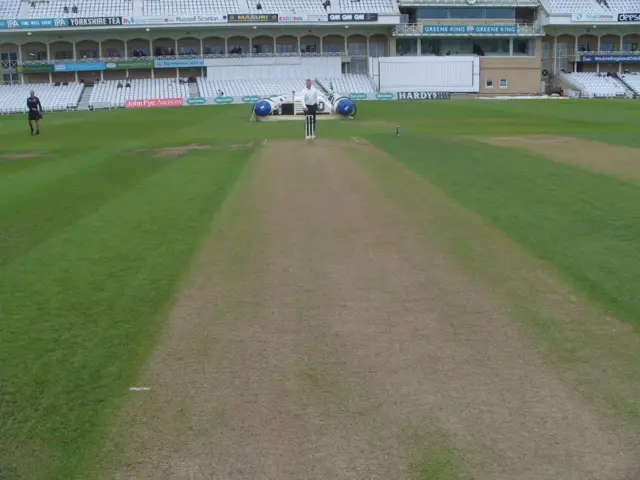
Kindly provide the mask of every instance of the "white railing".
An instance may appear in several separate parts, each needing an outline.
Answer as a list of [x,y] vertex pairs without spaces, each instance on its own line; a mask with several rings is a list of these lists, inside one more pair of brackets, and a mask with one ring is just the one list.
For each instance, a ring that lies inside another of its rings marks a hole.
[[579,55],[600,56],[636,56],[640,59],[640,51],[581,51],[576,50],[567,53],[568,55],[581,56]]
[[136,57],[107,57],[93,58],[71,59],[40,60],[17,62],[20,65],[35,65],[58,64],[75,63],[114,62],[121,61],[134,62],[138,61],[143,62],[147,62],[157,60],[207,59],[214,58],[245,58],[252,57],[256,58],[275,57],[329,57],[348,56],[349,54],[345,52],[336,52],[310,53],[302,52],[300,53],[269,53],[247,54],[215,54],[193,55],[158,56]]
[[[447,36],[470,36],[466,33],[455,33],[451,34],[435,33],[424,33],[423,28],[426,24],[400,24],[395,27],[393,31],[393,36],[399,37],[404,36],[412,37],[417,36],[436,36],[440,37]],[[517,33],[483,33],[482,36],[499,36],[503,37],[524,36],[531,36],[542,35],[542,28],[540,25],[519,23],[517,26]],[[433,24],[428,24],[425,26],[430,26]],[[488,26],[492,26],[494,24],[488,24]],[[499,24],[495,24],[495,26],[500,26]]]
[[[472,6],[477,7],[487,6],[498,7],[502,6],[517,7],[538,7],[540,4],[540,0],[479,0]],[[398,6],[469,6],[468,0],[398,0]]]

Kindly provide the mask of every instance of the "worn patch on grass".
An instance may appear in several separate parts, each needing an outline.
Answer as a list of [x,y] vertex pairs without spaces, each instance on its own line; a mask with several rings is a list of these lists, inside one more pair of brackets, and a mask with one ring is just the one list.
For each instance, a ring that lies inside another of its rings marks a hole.
[[153,152],[157,157],[164,158],[178,158],[192,151],[207,150],[226,150],[242,148],[251,148],[254,143],[250,143],[225,145],[223,146],[217,145],[217,146],[198,144],[193,144],[169,147],[165,147],[152,149],[138,149],[133,151],[133,153]]
[[529,151],[555,161],[561,162],[599,172],[626,178],[640,179],[640,149],[569,137],[536,135],[522,135],[520,136],[492,137],[473,137],[477,140],[497,146],[513,147]]
[[36,152],[27,152],[7,154],[0,154],[0,160],[17,160],[33,158],[37,158],[43,156],[45,152],[40,152],[34,151]]
[[[454,479],[472,471],[474,480],[532,480],[624,478],[634,458],[616,432],[607,431],[597,414],[545,364],[544,358],[512,321],[510,308],[493,291],[454,262],[424,226],[432,214],[426,196],[414,205],[422,207],[418,216],[388,198],[375,175],[364,165],[378,151],[371,145],[323,140],[312,143],[272,141],[262,150],[221,213],[183,291],[169,317],[162,342],[150,358],[139,384],[152,386],[154,390],[133,395],[113,435],[125,439],[107,479],[269,479],[288,480],[407,479],[416,473]],[[442,432],[444,446],[416,444],[416,432]]]

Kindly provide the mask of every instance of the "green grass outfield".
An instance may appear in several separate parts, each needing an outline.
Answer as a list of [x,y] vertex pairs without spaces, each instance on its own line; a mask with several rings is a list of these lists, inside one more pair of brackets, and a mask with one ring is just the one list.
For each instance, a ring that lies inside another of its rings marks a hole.
[[[0,116],[0,155],[41,152],[41,157],[0,160],[0,480],[83,478],[88,465],[94,463],[108,425],[156,340],[167,309],[211,223],[253,153],[253,148],[224,148],[230,145],[290,138],[303,140],[303,122],[248,123],[250,106],[232,106],[49,114],[43,119],[41,137],[29,137],[26,116]],[[637,180],[619,178],[552,161],[533,154],[462,139],[469,135],[497,136],[535,134],[576,137],[640,148],[640,101],[480,101],[360,102],[357,121],[319,123],[318,137],[368,140],[429,181],[462,205],[481,216],[546,263],[603,308],[631,325],[632,336],[640,334],[640,185]],[[221,148],[191,152],[177,159],[158,158],[151,152],[133,151],[193,143],[210,144]],[[640,353],[623,351],[616,354],[639,392]],[[640,427],[640,398],[611,398],[619,404],[620,413]],[[566,336],[553,334],[553,325],[539,324],[540,338],[561,353]],[[585,338],[574,344],[576,358],[584,356],[594,339]],[[395,124],[401,125],[401,138],[395,138]]]

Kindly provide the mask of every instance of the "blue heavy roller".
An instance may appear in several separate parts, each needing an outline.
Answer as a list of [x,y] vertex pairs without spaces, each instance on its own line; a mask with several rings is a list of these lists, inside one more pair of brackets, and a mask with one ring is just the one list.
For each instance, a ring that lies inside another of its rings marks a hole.
[[354,103],[350,98],[343,97],[337,102],[336,109],[337,113],[344,116],[351,116],[355,115],[356,108]]
[[273,110],[271,102],[267,99],[263,99],[258,102],[254,105],[254,111],[256,116],[264,117],[270,115]]
[[333,108],[333,112],[346,117],[354,117],[357,112],[357,108],[354,102],[349,97],[338,94],[333,94],[330,98]]

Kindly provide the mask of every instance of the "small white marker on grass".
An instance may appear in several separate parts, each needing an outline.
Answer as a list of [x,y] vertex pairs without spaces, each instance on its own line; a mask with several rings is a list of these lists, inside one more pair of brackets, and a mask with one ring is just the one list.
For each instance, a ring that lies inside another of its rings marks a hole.
[[359,143],[360,143],[358,139],[355,137],[351,137],[354,142]]
[[147,391],[151,390],[151,387],[130,387],[129,390],[132,391]]
[[266,146],[267,142],[267,141],[266,137],[263,142],[263,146]]

